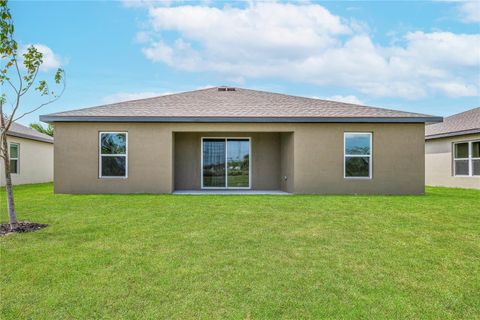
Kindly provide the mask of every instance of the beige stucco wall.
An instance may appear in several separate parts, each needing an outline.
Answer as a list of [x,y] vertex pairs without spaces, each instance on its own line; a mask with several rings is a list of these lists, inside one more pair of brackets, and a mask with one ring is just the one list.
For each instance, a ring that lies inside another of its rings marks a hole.
[[[391,194],[420,194],[424,192],[424,124],[303,124],[300,130],[295,131],[294,140],[294,162],[295,174],[294,189],[296,193],[310,193],[315,192],[333,194],[372,194],[376,193]],[[356,132],[372,132],[373,145],[372,149],[373,165],[372,179],[344,179],[343,162],[343,146],[344,132]]]
[[[175,154],[177,147],[185,149],[180,140],[175,143],[175,135],[184,132],[202,132],[217,133],[223,135],[236,133],[258,135],[263,132],[276,133],[278,143],[262,156],[258,151],[252,150],[260,157],[266,157],[272,166],[272,172],[280,172],[279,187],[295,193],[315,193],[334,194],[353,193],[420,194],[424,192],[424,124],[360,124],[320,123],[316,124],[244,123],[56,123],[55,161],[55,191],[63,193],[171,193],[175,187],[175,180],[179,181],[181,172],[175,169],[173,163],[179,158]],[[128,179],[98,179],[98,131],[127,131],[129,142]],[[343,179],[343,133],[349,131],[360,131],[373,132],[373,179]],[[184,174],[195,175],[195,168],[191,168]],[[270,140],[266,139],[263,146],[258,149],[266,148]],[[287,181],[280,181],[283,174],[288,176]],[[179,165],[184,167],[187,160],[182,159]],[[278,156],[280,161],[271,161]]]
[[427,185],[436,186],[458,187],[465,188],[475,188],[480,189],[480,177],[457,177],[453,175],[453,156],[452,158],[453,143],[480,139],[480,134],[474,134],[472,135],[468,135],[444,138],[428,140],[426,142],[425,165],[425,176]]
[[[10,143],[17,143],[20,145],[19,172],[18,174],[12,174],[12,181],[14,185],[35,183],[40,183],[53,181],[53,171],[54,163],[53,159],[54,151],[54,147],[52,143],[41,142],[33,140],[9,136],[6,140]],[[5,179],[3,159],[0,160],[0,185],[5,186]]]
[[292,193],[294,192],[294,134],[291,132],[284,132],[280,134],[281,139],[280,148],[280,155],[281,159],[280,163],[281,167],[280,169],[281,173],[281,190]]

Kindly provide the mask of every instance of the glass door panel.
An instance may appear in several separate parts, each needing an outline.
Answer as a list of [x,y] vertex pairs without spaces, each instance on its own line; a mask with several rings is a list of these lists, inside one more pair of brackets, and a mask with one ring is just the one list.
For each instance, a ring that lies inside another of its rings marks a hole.
[[203,169],[203,187],[218,188],[226,188],[226,155],[226,143],[225,139],[203,139]]
[[227,186],[230,188],[249,188],[249,168],[250,146],[250,141],[247,139],[227,139]]

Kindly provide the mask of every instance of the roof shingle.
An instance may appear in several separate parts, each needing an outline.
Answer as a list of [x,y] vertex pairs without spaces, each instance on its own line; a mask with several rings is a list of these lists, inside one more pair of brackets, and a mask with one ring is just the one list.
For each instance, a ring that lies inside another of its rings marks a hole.
[[37,131],[33,129],[20,124],[15,122],[12,122],[12,123],[8,131],[7,130],[7,135],[23,138],[44,142],[52,143],[54,142],[54,138],[50,136]]
[[63,112],[41,116],[41,120],[46,122],[65,121],[95,121],[168,122],[344,122],[366,122],[370,121],[387,122],[439,122],[442,118],[421,114],[385,109],[332,101],[245,89],[237,88],[233,91],[220,91],[218,87],[137,100],[122,102],[101,106]]
[[476,133],[480,133],[480,107],[479,107],[460,113],[444,118],[444,122],[435,124],[427,125],[425,131],[426,139],[431,139],[452,136],[456,136],[466,134]]

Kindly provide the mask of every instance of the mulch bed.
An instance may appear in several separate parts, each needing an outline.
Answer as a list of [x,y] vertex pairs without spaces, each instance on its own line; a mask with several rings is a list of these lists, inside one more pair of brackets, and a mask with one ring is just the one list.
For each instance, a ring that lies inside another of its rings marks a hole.
[[6,235],[10,233],[22,233],[31,232],[39,230],[48,226],[47,224],[43,224],[30,222],[26,221],[22,221],[17,223],[16,227],[12,231],[10,224],[8,223],[4,223],[0,224],[0,236],[2,236]]

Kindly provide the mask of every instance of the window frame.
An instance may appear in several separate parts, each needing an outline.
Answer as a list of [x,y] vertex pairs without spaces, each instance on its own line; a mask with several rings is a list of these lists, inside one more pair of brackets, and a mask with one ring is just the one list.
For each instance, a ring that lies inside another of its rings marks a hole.
[[[343,147],[343,171],[344,179],[363,180],[371,180],[373,177],[373,133],[371,132],[344,132]],[[369,138],[370,150],[369,155],[352,155],[346,154],[346,141],[347,135],[366,135],[364,134],[369,134]],[[362,157],[360,158],[368,157],[369,159],[369,176],[362,177],[358,176],[359,177],[353,176],[346,176],[346,158],[348,157]]]
[[[452,145],[452,165],[453,177],[480,177],[480,175],[474,175],[473,172],[473,161],[476,160],[480,160],[480,157],[473,157],[473,144],[478,142],[480,144],[480,140],[470,140],[468,141],[463,141],[453,142]],[[457,144],[467,144],[468,146],[468,154],[467,158],[456,158],[456,148],[455,150]],[[455,161],[468,161],[468,174],[457,174],[456,171]]]
[[[252,189],[252,146],[251,137],[224,137],[207,136],[201,137],[200,160],[200,167],[201,175],[200,173],[201,185],[201,189],[205,189],[232,190],[248,190]],[[226,167],[225,174],[225,187],[210,187],[204,186],[203,171],[203,143],[204,139],[216,139],[225,141],[225,166],[228,167],[228,140],[234,140],[238,139],[243,140],[248,140],[249,144],[249,187],[228,187],[228,171]]]
[[[12,142],[10,143],[9,144],[9,154],[10,170],[10,174],[20,174],[20,143]],[[17,156],[16,158],[12,158],[11,155],[11,147],[12,145],[16,145],[17,147]],[[15,160],[17,161],[16,168],[16,172],[12,172],[11,167],[11,160]]]
[[[128,132],[126,131],[99,131],[98,140],[98,166],[99,170],[98,173],[98,177],[101,179],[127,179],[128,177]],[[101,147],[101,140],[102,134],[125,134],[126,139],[125,148],[125,154],[102,154]],[[102,173],[102,157],[123,157],[121,156],[125,157],[125,176],[103,176]]]

